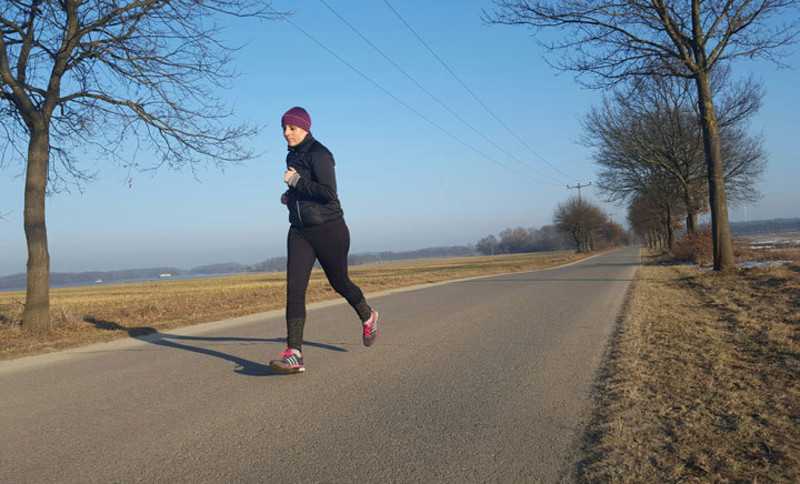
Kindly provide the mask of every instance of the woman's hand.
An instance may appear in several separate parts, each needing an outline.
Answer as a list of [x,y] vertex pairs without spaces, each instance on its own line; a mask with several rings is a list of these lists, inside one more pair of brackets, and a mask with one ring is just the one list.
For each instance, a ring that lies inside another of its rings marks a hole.
[[284,183],[288,183],[292,176],[297,173],[297,172],[294,167],[290,166],[286,171],[284,175]]
[[281,195],[281,203],[285,205],[288,205],[288,194],[289,193],[285,192]]

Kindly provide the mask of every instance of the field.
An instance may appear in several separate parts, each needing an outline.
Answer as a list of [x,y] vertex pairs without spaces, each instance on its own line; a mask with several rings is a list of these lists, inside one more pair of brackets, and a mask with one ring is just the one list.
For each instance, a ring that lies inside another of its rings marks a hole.
[[737,237],[735,240],[740,247],[749,249],[761,254],[770,253],[780,253],[784,251],[795,252],[800,251],[800,233],[796,232],[789,232],[791,233],[773,234],[753,235]]
[[[51,311],[55,328],[48,334],[32,335],[20,329],[25,292],[0,292],[0,360],[48,352],[125,337],[141,335],[177,327],[230,318],[283,308],[285,303],[285,273],[271,273],[200,279],[170,280],[57,288],[51,290]],[[351,278],[367,293],[394,288],[488,274],[531,270],[557,266],[582,259],[587,256],[565,251],[546,253],[408,261],[351,267]],[[313,302],[338,298],[319,270],[313,272],[306,301]]]

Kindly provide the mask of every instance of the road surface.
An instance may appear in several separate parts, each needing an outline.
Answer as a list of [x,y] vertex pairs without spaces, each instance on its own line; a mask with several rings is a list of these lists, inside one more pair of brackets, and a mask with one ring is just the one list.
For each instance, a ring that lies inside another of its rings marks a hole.
[[281,311],[53,354],[0,363],[0,482],[193,482],[570,482],[583,427],[590,412],[590,390],[639,259],[639,249],[634,246],[558,269],[480,278],[371,295],[369,301],[381,314],[377,345],[363,348],[356,314],[342,300],[309,307],[304,353],[307,373],[299,375],[271,375],[266,365],[285,348],[285,325]]

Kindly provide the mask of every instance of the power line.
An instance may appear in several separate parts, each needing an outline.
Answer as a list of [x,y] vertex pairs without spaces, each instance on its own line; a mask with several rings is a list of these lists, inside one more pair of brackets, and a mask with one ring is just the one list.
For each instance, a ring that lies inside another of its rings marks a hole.
[[517,140],[542,161],[567,179],[571,178],[544,158],[531,147],[497,116],[492,109],[483,102],[436,53],[421,37],[390,3],[388,0],[384,0],[384,2],[408,29],[439,62],[456,80],[487,112]]
[[448,136],[479,155],[500,166],[503,168],[535,182],[545,184],[549,184],[533,178],[526,174],[518,171],[512,167],[508,166],[479,150],[448,131],[427,117],[393,94],[340,56],[335,52],[299,26],[284,16],[284,20],[294,27],[297,30],[337,59],[368,82],[386,94],[404,107],[436,128]]
[[536,169],[531,166],[510,153],[468,122],[446,105],[436,96],[427,89],[410,74],[395,62],[348,21],[324,0],[319,1],[326,7],[365,42],[408,79],[429,96],[433,100],[475,133],[510,158],[516,161],[521,165],[529,169],[538,175],[547,178],[557,183],[560,182],[551,176]]

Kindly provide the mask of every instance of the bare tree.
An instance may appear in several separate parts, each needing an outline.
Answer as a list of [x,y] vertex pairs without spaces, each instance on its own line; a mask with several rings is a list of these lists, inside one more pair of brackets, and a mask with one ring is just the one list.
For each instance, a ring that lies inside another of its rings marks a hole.
[[481,253],[486,255],[519,253],[562,250],[570,247],[570,241],[555,226],[549,225],[539,229],[518,227],[505,229],[499,233],[500,240],[492,234],[483,238],[476,245],[476,249]]
[[714,269],[718,271],[733,269],[735,264],[729,226],[718,118],[715,110],[711,79],[713,71],[733,59],[761,57],[777,62],[799,35],[796,0],[691,0],[684,2],[670,2],[665,0],[608,2],[597,0],[572,1],[494,0],[498,10],[486,16],[490,22],[531,27],[537,30],[566,29],[570,34],[554,39],[542,36],[538,42],[551,51],[560,51],[566,54],[556,66],[562,69],[590,75],[589,87],[607,87],[631,78],[658,76],[675,76],[693,79],[696,88],[709,186],[714,252]]
[[[680,191],[686,213],[687,232],[694,233],[697,229],[697,215],[707,207],[707,185],[704,169],[702,133],[696,110],[697,103],[689,81],[679,78],[646,78],[634,83],[629,90],[616,90],[611,99],[604,99],[601,107],[593,108],[583,121],[584,132],[583,143],[594,149],[594,160],[603,168],[599,176],[598,187],[609,195],[610,200],[630,201],[637,194],[647,195],[647,191],[652,189],[665,190],[652,182],[656,176],[664,183],[674,185]],[[721,140],[724,156],[724,179],[732,201],[748,201],[758,199],[759,195],[754,186],[765,166],[765,159],[760,138],[748,135],[744,128],[749,118],[757,112],[762,96],[761,87],[751,81],[735,84],[727,84],[727,74],[716,79],[717,92],[724,95],[719,103]]]
[[501,252],[509,254],[518,253],[523,253],[536,251],[536,247],[538,240],[537,231],[533,228],[528,228],[518,227],[516,228],[507,228],[500,232],[500,241],[498,245]]
[[756,188],[756,184],[764,172],[767,162],[763,146],[763,140],[761,136],[752,136],[740,127],[731,127],[720,130],[721,137],[722,155],[725,161],[724,170],[724,180],[731,196],[730,200],[735,203],[751,203],[761,199],[761,194]]
[[668,175],[662,172],[656,172],[650,180],[651,186],[642,192],[650,205],[658,211],[658,221],[664,228],[664,232],[666,235],[666,245],[671,250],[676,240],[675,235],[675,231],[680,225],[680,217],[687,212],[682,196],[683,192],[679,185],[672,183]]
[[633,231],[652,249],[661,248],[667,245],[668,235],[668,228],[665,220],[663,220],[663,212],[661,208],[656,206],[652,201],[644,196],[637,196],[630,204],[628,208],[628,221]]
[[600,228],[598,232],[600,243],[605,247],[618,247],[626,244],[626,235],[625,230],[622,226],[608,219]]
[[539,246],[539,250],[544,251],[552,251],[568,249],[570,246],[568,238],[561,232],[558,229],[555,225],[545,225],[539,229],[538,234],[540,241]]
[[476,244],[477,251],[485,255],[495,255],[498,251],[499,243],[497,239],[494,235],[490,235],[483,238]]
[[84,181],[92,176],[80,168],[74,154],[89,150],[98,155],[120,160],[120,152],[134,151],[138,159],[125,161],[133,164],[146,153],[155,157],[154,167],[164,164],[177,168],[211,160],[216,163],[239,162],[253,156],[243,143],[258,131],[248,125],[230,126],[225,123],[231,113],[216,96],[216,90],[228,86],[234,75],[227,67],[234,51],[220,42],[221,27],[213,20],[223,15],[269,19],[280,18],[267,2],[256,0],[142,0],[127,2],[96,0],[8,0],[0,3],[0,116],[9,148],[1,154],[27,160],[24,202],[24,225],[28,249],[26,301],[22,326],[29,331],[44,331],[50,327],[49,302],[50,266],[45,215],[45,195],[70,180]]
[[554,223],[561,232],[571,236],[576,245],[577,252],[588,252],[593,250],[593,242],[599,231],[608,221],[607,215],[598,207],[579,197],[570,197],[567,201],[558,205],[554,213]]

